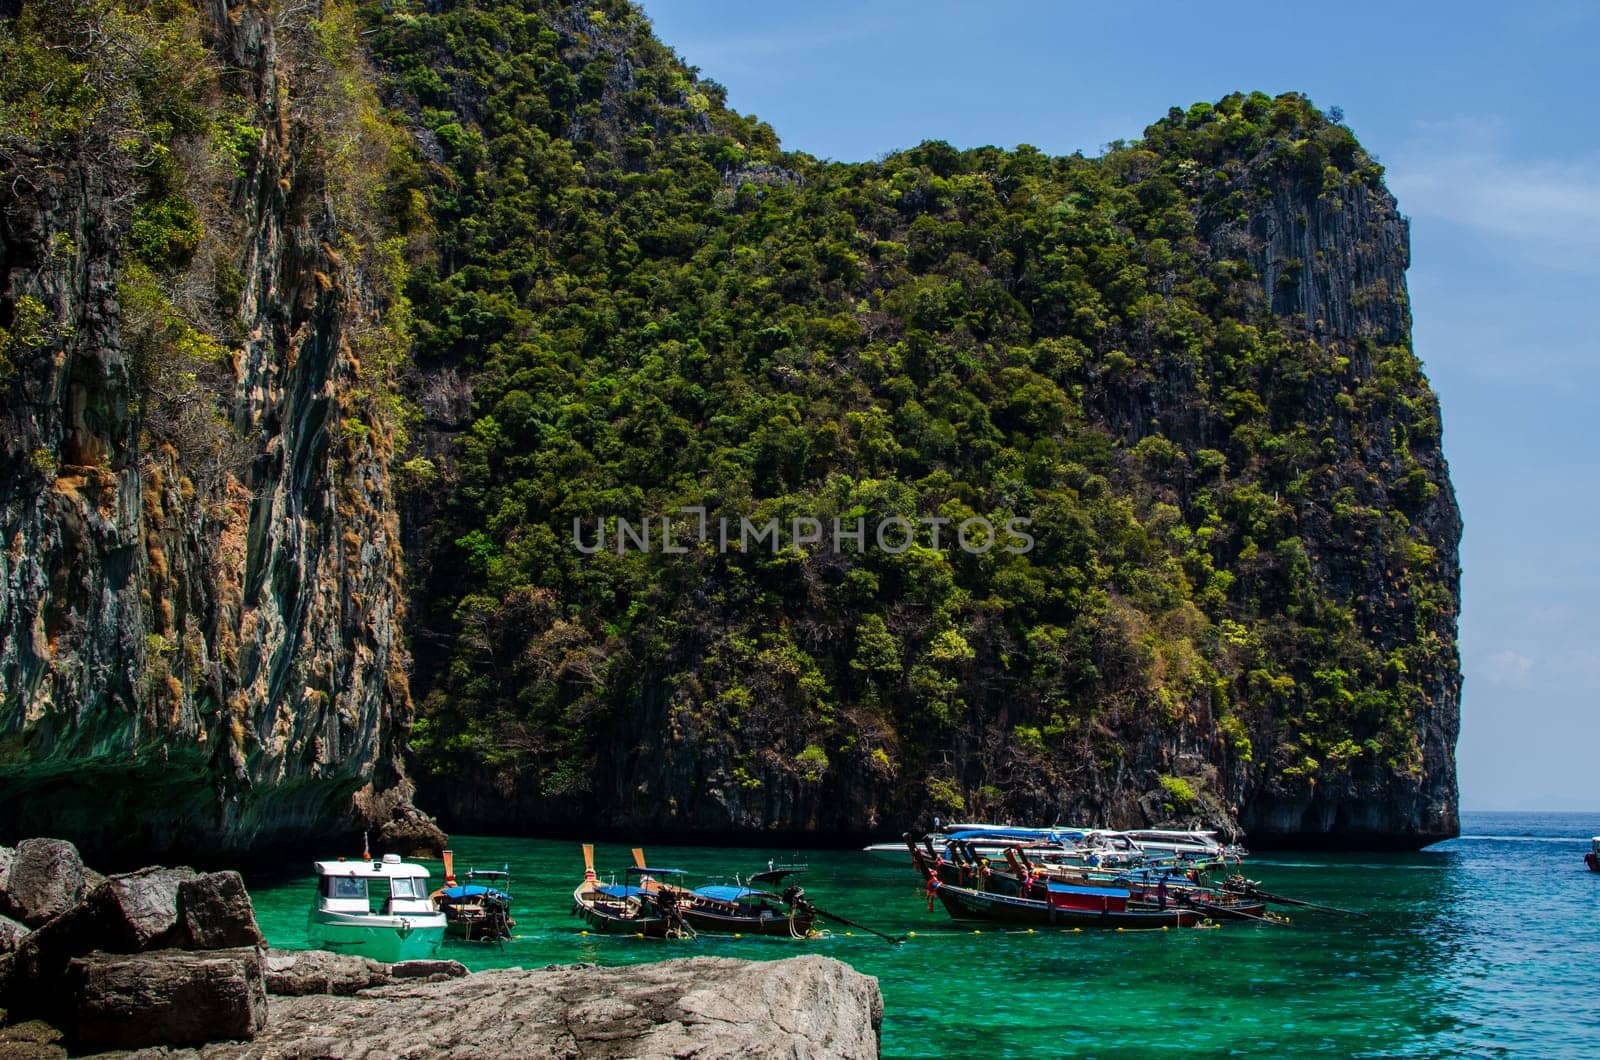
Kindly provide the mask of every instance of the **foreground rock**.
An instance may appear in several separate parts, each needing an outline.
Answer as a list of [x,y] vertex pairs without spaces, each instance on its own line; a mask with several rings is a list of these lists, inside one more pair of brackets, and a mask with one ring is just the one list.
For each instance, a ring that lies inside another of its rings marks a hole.
[[59,1044],[62,1038],[61,1031],[40,1021],[30,1021],[22,1023],[0,1026],[0,1060],[65,1060],[67,1053],[65,1048]]
[[[30,840],[21,844],[7,874],[7,905],[36,920],[47,909],[57,909],[29,932],[24,924],[0,917],[0,1022],[44,1021],[65,1031],[73,1050],[196,1045],[215,1040],[249,1038],[266,1020],[266,993],[260,946],[263,940],[241,878],[232,872],[197,875],[192,869],[153,867],[104,878],[85,869],[72,845],[56,840]],[[16,1060],[61,1051],[54,1042],[14,1036],[0,1041],[0,1060]],[[60,902],[74,893],[78,897],[63,910]]]
[[330,1057],[489,1058],[697,1058],[772,1057],[856,1060],[878,1056],[882,1005],[876,981],[835,960],[812,955],[770,962],[704,957],[617,968],[584,965],[484,972],[443,982],[397,983],[347,997],[320,995],[270,999],[268,1027],[249,1042],[206,1046],[203,1050],[171,1055],[216,1060]]
[[6,870],[2,898],[12,916],[31,928],[39,926],[70,909],[82,899],[86,892],[85,868],[76,848],[72,843],[60,839],[35,838],[23,840],[17,847]]
[[354,954],[338,954],[326,951],[295,951],[273,950],[268,953],[264,961],[266,988],[269,994],[292,997],[316,995],[350,996],[367,989],[389,985],[399,980],[439,980],[465,977],[469,972],[463,964],[448,960],[415,960],[390,965]]
[[13,951],[28,933],[28,928],[19,922],[0,914],[0,955]]
[[255,920],[252,903],[238,872],[224,871],[184,880],[177,886],[177,910],[187,948],[203,950],[263,945],[265,941]]
[[230,1039],[249,1039],[266,1025],[267,1007],[259,950],[249,947],[201,952],[167,950],[128,955],[98,953],[72,960],[65,984],[74,1017],[65,1026],[69,1047],[75,1052],[162,1045],[181,1046]]

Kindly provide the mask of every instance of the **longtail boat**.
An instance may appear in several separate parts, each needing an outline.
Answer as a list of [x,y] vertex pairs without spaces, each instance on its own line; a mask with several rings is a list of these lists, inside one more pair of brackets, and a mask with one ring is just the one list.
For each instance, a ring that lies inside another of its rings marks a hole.
[[[972,842],[983,856],[998,857],[1003,847],[1023,845],[1031,860],[1042,863],[1132,866],[1167,861],[1205,861],[1230,860],[1237,864],[1247,855],[1244,848],[1220,843],[1215,832],[1148,829],[1129,831],[1051,827],[1042,828],[966,823],[945,826],[920,838],[919,845],[937,858],[937,849],[953,841]],[[870,844],[864,851],[877,858],[905,864],[907,851],[903,842]]]
[[433,905],[446,916],[446,934],[467,941],[505,941],[511,938],[515,922],[510,915],[513,898],[509,891],[510,881],[509,865],[500,870],[469,869],[465,883],[458,883],[453,870],[453,852],[445,849],[442,853],[444,863],[445,885],[430,895]]
[[992,921],[1030,926],[1125,929],[1187,927],[1215,917],[1266,920],[1264,906],[1193,885],[1159,880],[1153,885],[1068,882],[1029,870],[1015,849],[1007,849],[1010,872],[992,867],[986,858],[973,858],[974,850],[951,844],[959,860],[930,862],[909,836],[906,841],[914,863],[925,879],[930,906],[936,898],[953,919]]
[[582,916],[592,929],[602,934],[627,934],[653,938],[688,937],[694,934],[678,906],[675,889],[664,892],[652,885],[662,876],[682,875],[681,870],[636,866],[625,869],[623,884],[602,883],[594,870],[594,849],[592,844],[584,844],[585,875],[573,893],[574,913]]
[[990,866],[986,860],[975,860],[970,849],[963,852],[967,863],[977,870],[973,875],[983,883],[982,889],[1047,900],[1050,893],[1039,884],[1087,888],[1106,888],[1126,890],[1131,901],[1163,910],[1174,905],[1194,910],[1214,919],[1280,921],[1266,911],[1266,903],[1254,895],[1233,893],[1204,883],[1202,863],[1177,862],[1168,868],[1112,871],[1032,864],[1021,851],[1006,850],[1007,871]]
[[1600,873],[1600,836],[1592,838],[1590,852],[1586,854],[1585,861],[1588,866],[1593,872]]
[[[805,897],[804,889],[797,884],[785,885],[784,881],[804,870],[799,866],[775,867],[755,874],[746,881],[737,880],[731,884],[709,884],[692,889],[646,876],[640,885],[658,897],[669,895],[680,915],[695,932],[712,934],[805,937],[810,934],[816,918],[816,909]],[[641,848],[632,850],[637,869],[643,869],[646,862]]]

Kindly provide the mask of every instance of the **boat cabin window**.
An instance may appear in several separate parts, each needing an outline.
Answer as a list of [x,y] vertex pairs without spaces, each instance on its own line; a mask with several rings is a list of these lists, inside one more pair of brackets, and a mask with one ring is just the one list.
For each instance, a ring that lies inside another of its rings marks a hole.
[[334,899],[360,899],[365,900],[368,896],[366,879],[358,877],[328,876],[324,878],[324,896]]
[[390,897],[400,899],[421,899],[427,897],[424,888],[424,879],[420,877],[392,877],[390,881]]

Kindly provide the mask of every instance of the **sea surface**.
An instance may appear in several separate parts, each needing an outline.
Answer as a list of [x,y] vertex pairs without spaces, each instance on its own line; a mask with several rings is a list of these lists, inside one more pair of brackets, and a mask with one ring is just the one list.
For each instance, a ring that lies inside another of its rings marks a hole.
[[[879,979],[884,997],[883,1051],[893,1057],[1407,1056],[1600,1057],[1600,878],[1582,862],[1591,836],[1600,835],[1600,814],[1464,814],[1462,838],[1410,855],[1277,855],[1250,858],[1245,871],[1271,891],[1366,912],[1366,918],[1297,910],[1286,927],[1234,922],[1214,930],[1121,933],[971,930],[928,908],[915,872],[855,852],[650,846],[649,861],[713,876],[761,869],[770,860],[810,864],[802,883],[818,906],[892,934],[916,933],[901,946],[837,925],[824,938],[661,941],[587,934],[569,911],[583,866],[576,842],[455,836],[456,871],[511,865],[518,937],[502,945],[447,942],[441,953],[476,969],[581,962],[616,965],[701,954],[770,959],[814,952],[838,958]],[[311,889],[309,855],[305,873],[249,880],[260,921],[271,945],[302,948]],[[596,858],[603,875],[632,863],[627,848],[602,845]]]

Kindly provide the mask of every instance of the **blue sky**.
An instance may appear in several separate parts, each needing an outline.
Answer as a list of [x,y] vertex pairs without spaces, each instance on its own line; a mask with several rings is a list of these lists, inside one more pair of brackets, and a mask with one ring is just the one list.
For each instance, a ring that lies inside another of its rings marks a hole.
[[1517,4],[1347,2],[1332,8],[1270,3],[1198,4],[861,0],[783,4],[724,0],[643,0],[662,40],[729,89],[730,105],[771,122],[787,147],[841,160],[862,160],[933,138],[963,146],[1032,144],[1053,153],[1096,152],[1108,140],[1134,138],[1169,108],[1241,90],[1302,91],[1323,107],[1338,105],[1360,140],[1387,166],[1389,183],[1412,222],[1414,340],[1443,406],[1445,446],[1466,523],[1461,641],[1466,679],[1459,761],[1464,809],[1600,809],[1600,571],[1595,466],[1600,458],[1600,335],[1595,288],[1600,280],[1600,79],[1593,73],[1600,4],[1535,0]]

